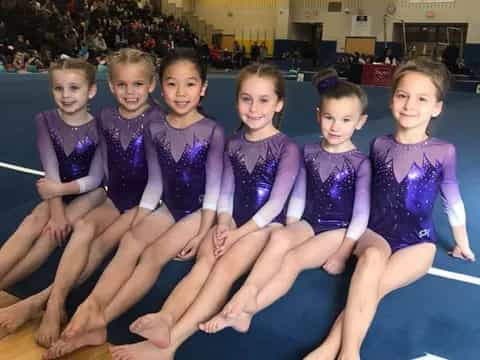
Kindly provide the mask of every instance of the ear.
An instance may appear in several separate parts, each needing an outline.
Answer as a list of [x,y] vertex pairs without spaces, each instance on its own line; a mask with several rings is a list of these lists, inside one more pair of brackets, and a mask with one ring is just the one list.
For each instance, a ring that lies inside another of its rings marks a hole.
[[201,97],[205,96],[208,86],[208,81],[205,81],[205,82],[202,86],[200,95]]
[[356,130],[358,130],[362,129],[366,122],[368,118],[368,115],[366,114],[362,115],[361,115],[357,124],[355,127]]
[[280,112],[281,112],[284,106],[284,100],[279,100],[276,105],[275,108],[275,112],[279,113]]
[[94,84],[90,86],[88,93],[88,99],[90,100],[95,96],[97,92],[97,88],[96,84]]
[[110,79],[108,82],[109,88],[112,93],[114,93],[114,86],[112,82],[111,81]]
[[156,84],[156,78],[155,75],[152,79],[152,80],[149,87],[149,93],[151,93],[155,90]]
[[436,104],[432,113],[432,117],[438,117],[442,111],[443,109],[443,101],[438,101]]

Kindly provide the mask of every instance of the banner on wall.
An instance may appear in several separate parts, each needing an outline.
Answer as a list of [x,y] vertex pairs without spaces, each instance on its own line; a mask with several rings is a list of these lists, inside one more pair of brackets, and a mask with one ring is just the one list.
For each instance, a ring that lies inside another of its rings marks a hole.
[[371,16],[363,15],[353,15],[352,18],[352,23],[350,36],[360,36],[358,37],[372,36],[372,20]]
[[456,1],[454,0],[408,0],[409,3],[443,3],[452,3]]

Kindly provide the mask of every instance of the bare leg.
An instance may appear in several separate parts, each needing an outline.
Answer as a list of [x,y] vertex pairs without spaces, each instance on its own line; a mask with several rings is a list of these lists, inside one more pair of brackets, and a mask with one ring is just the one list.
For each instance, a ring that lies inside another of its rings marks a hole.
[[[184,247],[188,240],[197,234],[200,227],[201,219],[201,213],[199,211],[187,216],[174,225],[158,238],[144,252],[132,275],[115,296],[106,308],[104,313],[105,325],[104,330],[106,330],[106,324],[127,310],[145,295],[155,282],[163,266],[170,260],[177,255],[180,250]],[[64,341],[64,350],[59,350],[57,345],[56,353],[62,355],[76,350],[81,347],[98,344],[100,340],[104,338],[103,333],[97,331],[102,328],[87,328],[79,335]],[[87,340],[85,334],[90,334]],[[88,342],[93,340],[93,344]]]
[[190,336],[197,331],[198,327],[205,331],[213,330],[214,324],[210,324],[209,328],[201,323],[218,311],[226,297],[230,288],[234,282],[238,278],[250,268],[264,247],[271,232],[276,227],[272,225],[264,229],[251,233],[240,239],[219,259],[197,297],[172,330],[172,342],[169,348],[161,349],[146,341],[132,346],[111,347],[113,359],[131,359],[136,358],[161,360],[165,359],[173,359],[176,349]]
[[104,328],[106,324],[104,311],[122,286],[130,277],[133,273],[142,252],[151,244],[173,224],[174,220],[169,211],[164,206],[160,210],[155,212],[146,217],[142,222],[137,225],[123,236],[118,250],[115,256],[103,273],[91,294],[78,308],[69,324],[63,333],[64,339],[69,339],[75,336],[93,329]]
[[285,254],[292,248],[302,243],[314,235],[312,228],[306,222],[302,221],[274,231],[268,241],[267,245],[256,262],[253,268],[242,287],[240,289],[227,304],[222,311],[223,316],[231,318],[235,318],[244,312],[250,313],[256,310],[257,306],[257,296],[259,292],[278,272],[284,259]]
[[[289,251],[283,258],[283,261],[276,273],[260,290],[255,292],[255,298],[249,299],[251,307],[245,306],[237,317],[230,314],[219,314],[214,319],[218,324],[218,330],[231,326],[235,329],[241,331],[247,331],[250,325],[251,319],[256,313],[262,310],[270,305],[288,292],[298,276],[300,272],[306,269],[320,268],[326,261],[339,247],[344,237],[345,233],[345,229],[340,229],[322,233],[316,236],[310,238]],[[264,268],[257,267],[261,258],[259,260],[252,271],[262,272]],[[301,234],[297,234],[299,239]],[[223,309],[228,309],[228,305]],[[305,230],[305,234],[309,233]],[[264,266],[268,266],[267,262]]]
[[[59,337],[61,322],[66,319],[64,308],[65,300],[69,292],[79,278],[81,273],[87,262],[91,244],[94,238],[104,231],[120,214],[109,198],[103,204],[93,210],[82,219],[77,221],[74,225],[74,230],[70,240],[63,254],[58,267],[46,310],[39,328],[35,337],[38,344],[47,348]],[[135,212],[131,210],[129,218],[133,218]],[[127,217],[126,221],[131,222]]]
[[[377,304],[387,294],[397,289],[405,286],[415,281],[426,274],[433,261],[435,250],[433,244],[420,244],[398,251],[390,257],[380,280]],[[335,359],[343,343],[344,315],[343,311],[337,318],[329,334],[322,344],[305,358],[306,360]],[[362,247],[366,249],[367,242],[369,234],[376,234],[368,230],[359,242],[356,253],[360,257],[362,253]],[[360,344],[353,358],[358,355],[360,346],[371,322],[371,321],[365,326],[360,326]],[[351,354],[344,356],[353,356]]]
[[50,210],[47,202],[42,202],[34,208],[32,212],[24,219],[17,229],[3,245],[0,249],[0,279],[4,277],[20,259],[24,257],[30,249],[34,242],[41,234],[50,217]]
[[[20,259],[5,275],[0,281],[0,289],[5,289],[29,275],[38,269],[45,261],[51,253],[57,246],[56,242],[48,236],[40,235],[30,248],[27,254]],[[73,223],[81,218],[94,208],[101,204],[106,197],[105,193],[103,189],[98,189],[78,197],[66,207],[66,216],[70,223]]]
[[[131,324],[130,329],[132,332],[144,337],[161,347],[165,347],[169,345],[170,341],[170,332],[172,327],[182,316],[197,296],[208,277],[216,261],[214,254],[213,243],[213,235],[215,227],[208,232],[201,245],[198,252],[195,264],[189,273],[180,281],[167,299],[160,311],[158,313],[148,314],[141,317]],[[232,223],[231,228],[235,227]]]
[[48,288],[26,299],[17,302],[7,307],[0,309],[0,339],[15,332],[28,321],[37,316],[43,309],[49,295],[49,288]]

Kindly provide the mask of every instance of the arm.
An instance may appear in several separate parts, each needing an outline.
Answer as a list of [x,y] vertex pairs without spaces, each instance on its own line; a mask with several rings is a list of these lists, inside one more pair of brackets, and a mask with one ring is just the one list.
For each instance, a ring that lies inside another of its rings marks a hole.
[[443,179],[440,188],[441,196],[444,208],[448,218],[456,245],[454,249],[450,254],[455,257],[465,260],[474,261],[475,259],[475,255],[471,249],[469,243],[468,235],[466,227],[466,217],[464,205],[462,201],[456,176],[456,154],[454,146],[450,145],[445,156],[443,172]]
[[306,187],[306,171],[304,161],[301,161],[299,172],[295,184],[288,206],[287,215],[287,224],[291,224],[300,220],[303,214],[305,206],[307,185]]
[[342,243],[338,250],[328,259],[324,266],[324,269],[331,274],[338,274],[344,271],[346,261],[347,261],[350,256],[357,241],[365,231],[367,227],[370,211],[371,168],[370,160],[366,159],[360,164],[358,169],[355,186],[355,193],[351,220]]
[[289,143],[283,150],[277,170],[274,183],[268,200],[247,223],[232,231],[232,243],[247,234],[262,228],[269,224],[282,210],[291,192],[298,174],[300,163],[300,156],[297,146],[293,143]]
[[35,119],[37,136],[37,147],[43,169],[44,169],[46,177],[56,182],[60,182],[60,180],[58,160],[48,131],[45,117],[41,113],[36,115]]

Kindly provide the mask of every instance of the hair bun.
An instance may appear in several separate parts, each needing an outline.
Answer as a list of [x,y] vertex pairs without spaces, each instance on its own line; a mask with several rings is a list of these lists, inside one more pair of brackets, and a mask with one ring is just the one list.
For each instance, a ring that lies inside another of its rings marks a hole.
[[338,74],[335,69],[331,68],[327,68],[321,70],[314,75],[312,79],[312,82],[315,87],[320,95],[321,95],[328,89],[337,85],[339,79]]

